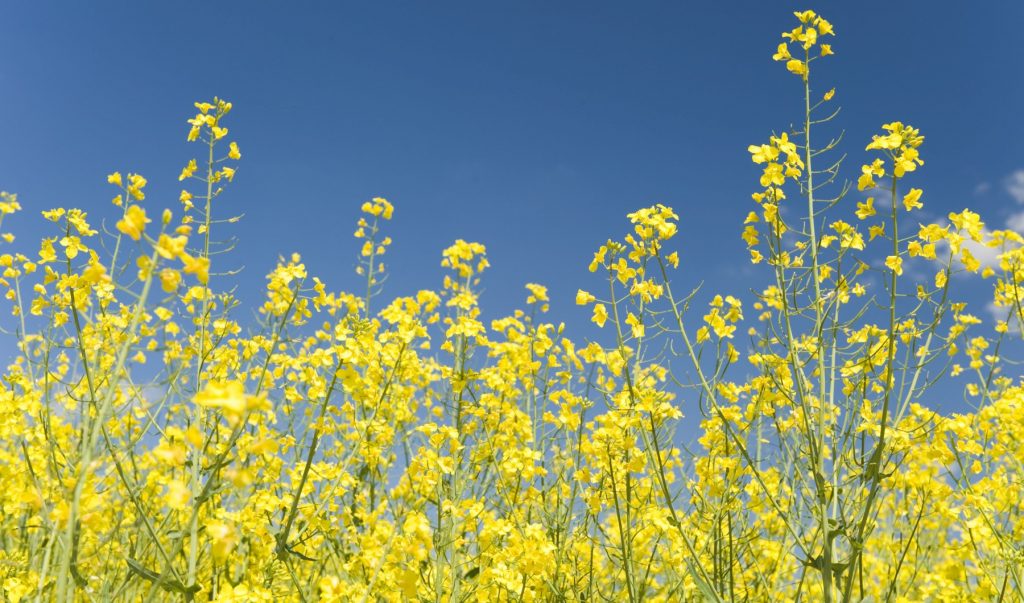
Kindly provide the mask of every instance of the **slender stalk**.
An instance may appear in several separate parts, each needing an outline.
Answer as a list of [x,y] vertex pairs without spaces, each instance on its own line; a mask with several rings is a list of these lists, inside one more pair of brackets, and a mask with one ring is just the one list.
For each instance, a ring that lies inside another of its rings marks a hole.
[[[215,176],[214,161],[215,136],[211,131],[208,142],[208,154],[206,180],[207,189],[205,199],[204,224],[203,228],[204,244],[201,258],[208,260],[210,256],[213,186]],[[206,338],[210,307],[210,296],[209,277],[203,284],[203,297],[199,336],[197,344],[196,364],[193,391],[198,392],[202,389],[202,373],[206,358]],[[186,585],[190,587],[195,585],[197,574],[199,555],[199,513],[193,512],[188,526],[189,538],[189,546]],[[197,448],[193,452],[190,481],[193,505],[200,505],[200,494],[204,489],[201,472],[201,455],[203,451]],[[201,433],[205,431],[205,410],[200,404],[193,404],[193,423]],[[191,592],[185,598],[189,601],[193,600],[195,594]]]

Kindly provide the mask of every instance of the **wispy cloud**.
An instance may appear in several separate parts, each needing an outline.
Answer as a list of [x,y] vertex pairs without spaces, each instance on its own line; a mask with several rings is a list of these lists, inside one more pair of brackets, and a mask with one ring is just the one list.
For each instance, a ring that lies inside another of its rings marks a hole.
[[[1024,205],[1024,169],[1018,169],[1006,177],[1003,181],[1004,190],[1008,194],[1019,204]],[[1006,220],[1006,228],[1013,230],[1019,233],[1024,233],[1024,211],[1019,211],[1009,215]]]
[[[978,242],[968,239],[963,243],[963,247],[969,250],[971,254],[979,261],[982,269],[986,268],[999,269],[999,261],[998,257],[1003,251],[998,248],[989,247],[983,243]],[[983,241],[991,239],[991,231],[986,228],[982,231]]]
[[891,197],[890,182],[888,178],[883,178],[878,181],[877,186],[860,191],[862,196],[865,200],[872,196],[875,200],[875,206],[880,209],[889,209],[891,206]]
[[1019,233],[1024,233],[1024,212],[1017,212],[1009,216],[1006,221],[1006,227]]
[[1004,187],[1007,193],[1019,204],[1024,204],[1024,169],[1018,169],[1004,179]]

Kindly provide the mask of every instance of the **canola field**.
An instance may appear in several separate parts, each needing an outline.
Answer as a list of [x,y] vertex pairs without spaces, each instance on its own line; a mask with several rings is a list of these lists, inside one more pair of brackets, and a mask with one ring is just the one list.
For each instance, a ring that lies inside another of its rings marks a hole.
[[[210,249],[230,231],[232,214],[221,204],[244,173],[246,132],[232,129],[230,101],[197,102],[182,130],[195,155],[182,157],[180,200],[170,209],[146,197],[147,178],[127,170],[106,175],[113,201],[102,216],[70,207],[24,209],[14,193],[0,199],[0,229],[9,250],[24,221],[46,220],[50,232],[30,254],[1,249],[4,326],[17,350],[2,372],[0,398],[0,601],[623,602],[720,601],[1024,601],[1024,389],[1012,350],[1021,337],[1024,253],[1019,232],[989,229],[969,208],[930,223],[919,214],[929,197],[916,180],[927,167],[925,133],[899,120],[837,140],[839,96],[828,72],[836,31],[822,15],[803,10],[773,49],[779,90],[799,89],[802,101],[750,145],[750,215],[726,236],[747,247],[752,268],[773,283],[762,291],[728,295],[673,286],[679,273],[700,270],[677,235],[678,211],[656,203],[624,216],[621,232],[597,249],[588,267],[593,285],[575,295],[580,315],[600,328],[597,340],[574,339],[564,325],[547,322],[548,289],[528,283],[520,312],[485,320],[478,296],[489,275],[486,245],[459,239],[438,255],[447,276],[434,289],[392,298],[386,285],[390,225],[403,209],[377,197],[352,216],[360,287],[342,292],[308,272],[298,255],[287,256],[268,274],[256,321],[246,317],[220,275],[228,260]],[[963,283],[984,293],[1001,320],[985,323],[986,308],[965,303]],[[933,403],[942,397],[967,399],[970,412],[940,412]],[[853,168],[842,161],[844,148],[867,149],[871,162]],[[972,248],[996,250],[998,266],[982,265]],[[677,432],[684,421],[700,430],[691,446]]]

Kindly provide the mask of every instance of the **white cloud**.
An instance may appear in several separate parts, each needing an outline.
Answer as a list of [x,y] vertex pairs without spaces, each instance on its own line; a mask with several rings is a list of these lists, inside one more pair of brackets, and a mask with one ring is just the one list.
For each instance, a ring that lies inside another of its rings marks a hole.
[[984,181],[977,184],[974,189],[974,195],[977,196],[983,195],[991,189],[991,185],[988,181]]
[[1009,216],[1006,221],[1006,227],[1011,230],[1015,231],[1019,233],[1024,233],[1024,212],[1017,212]]
[[[990,247],[982,243],[968,239],[963,243],[963,247],[969,250],[972,255],[979,261],[982,269],[990,267],[998,271],[999,267],[999,261],[998,256],[1002,253],[1002,249]],[[983,241],[991,239],[991,232],[987,229],[982,229]]]
[[1005,178],[1004,185],[1006,192],[1020,204],[1024,204],[1024,169],[1018,169]]

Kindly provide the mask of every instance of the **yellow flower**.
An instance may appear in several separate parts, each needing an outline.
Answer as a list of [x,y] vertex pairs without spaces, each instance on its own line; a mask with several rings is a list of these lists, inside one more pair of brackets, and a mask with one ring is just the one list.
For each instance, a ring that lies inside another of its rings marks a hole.
[[802,42],[803,50],[808,50],[817,42],[818,34],[817,30],[813,28],[807,28],[797,39]]
[[874,135],[872,142],[868,144],[865,150],[890,150],[898,148],[903,140],[897,132],[893,132],[887,135]]
[[229,146],[229,151],[228,156],[230,159],[237,160],[241,158],[241,154],[238,146],[236,142],[231,142]]
[[531,304],[539,302],[545,302],[549,301],[547,290],[547,288],[541,285],[533,283],[529,283],[524,286],[530,293],[527,299],[527,303]]
[[966,230],[968,234],[974,241],[979,242],[982,240],[982,231],[984,224],[980,219],[979,214],[966,209],[959,213],[949,213],[948,218],[958,230]]
[[160,276],[161,286],[164,291],[170,293],[176,291],[181,281],[181,274],[176,270],[168,268],[161,271],[159,275]]
[[592,318],[591,320],[599,327],[603,328],[608,318],[607,310],[604,304],[599,303],[594,306]]
[[42,211],[41,215],[46,219],[53,222],[57,222],[65,213],[65,209],[61,208],[54,208],[56,209]]
[[56,238],[42,238],[39,255],[40,257],[40,264],[44,264],[56,261],[57,257],[54,245]]
[[194,403],[200,406],[208,408],[221,409],[231,425],[236,425],[245,414],[252,411],[268,408],[269,404],[265,398],[246,394],[243,384],[238,381],[213,381],[205,385],[203,390],[196,394],[193,399]]
[[[205,528],[205,533],[212,543],[211,552],[213,559],[219,563],[223,563],[234,548],[237,543],[238,537],[234,526],[224,521],[211,519],[206,521]],[[241,591],[242,586],[233,594],[240,595],[236,600],[248,600],[250,601],[259,600],[254,597],[248,598],[248,590]]]
[[870,197],[864,203],[858,202],[857,205],[857,209],[855,213],[858,218],[862,220],[872,216],[876,215],[876,210],[874,207],[874,198]]
[[[679,219],[672,209],[661,204],[646,208],[626,215],[634,225],[634,232],[645,240],[653,239],[656,235],[659,240],[669,239],[677,233],[677,226],[674,220]],[[650,249],[655,250],[659,246],[653,245]]]
[[593,302],[596,298],[591,294],[581,289],[579,289],[576,295],[575,302],[578,305],[586,305]]
[[752,161],[756,164],[761,164],[769,161],[773,161],[779,156],[779,149],[771,145],[763,144],[761,145],[752,145],[748,146],[748,152],[750,152]]
[[[457,271],[461,278],[467,278],[475,274],[479,274],[490,265],[486,257],[486,249],[484,245],[474,242],[467,242],[458,238],[454,244],[443,251],[441,265]],[[476,267],[472,264],[476,260]],[[364,212],[366,206],[364,203]]]
[[208,283],[209,275],[209,269],[210,259],[203,257],[197,258],[182,252],[180,255],[184,265],[184,271],[188,274],[195,274],[199,282],[204,285]]
[[980,261],[976,259],[967,247],[963,247],[961,250],[960,260],[964,267],[969,272],[977,272],[980,267]]
[[119,187],[123,186],[122,178],[120,172],[115,172],[107,175],[107,182],[114,185]]
[[589,265],[588,270],[591,272],[596,272],[599,266],[604,265],[605,261],[606,254],[608,250],[608,246],[604,245],[595,253],[592,261]]
[[915,171],[917,166],[923,164],[923,160],[919,159],[919,152],[913,148],[907,148],[896,158],[894,166],[894,174],[898,177],[902,177],[905,172]]
[[816,14],[813,10],[804,10],[806,11],[794,12],[794,16],[795,16],[803,23],[807,23],[811,21],[815,18]]
[[147,180],[139,174],[129,174],[128,178],[129,180],[128,191],[132,198],[137,201],[141,201],[146,197],[142,189],[147,185]]
[[394,206],[385,199],[380,197],[376,197],[370,201],[362,204],[361,211],[369,215],[382,218],[389,221],[392,218]]
[[74,227],[78,234],[85,236],[91,236],[98,232],[92,229],[86,220],[86,214],[78,209],[72,209],[67,213],[67,218],[69,225]]
[[891,255],[886,257],[885,263],[886,267],[887,267],[898,275],[902,275],[903,272],[902,267],[902,258],[899,256],[893,256]]
[[165,499],[170,508],[176,510],[185,510],[191,497],[191,492],[186,484],[180,480],[173,480],[168,483],[166,490]]
[[401,572],[401,576],[399,582],[403,595],[409,600],[413,600],[417,599],[419,577],[419,573],[415,570],[410,568],[406,568]]
[[904,197],[902,202],[907,212],[913,209],[923,207],[923,204],[919,201],[922,194],[922,189],[912,188]]
[[139,240],[147,223],[152,221],[146,217],[145,211],[139,205],[131,205],[127,209],[123,218],[117,222],[116,226],[118,230],[129,236],[134,240]]
[[629,312],[625,321],[631,328],[632,336],[635,338],[642,338],[645,334],[645,329],[640,319]]
[[182,171],[179,176],[179,181],[192,177],[197,169],[197,163],[195,159],[191,159],[187,165]]
[[868,188],[874,188],[876,184],[873,177],[881,177],[885,175],[882,159],[875,159],[871,165],[862,165],[862,174],[858,181],[858,190],[862,191]]
[[833,27],[831,23],[823,18],[819,16],[814,20],[814,23],[817,27],[820,35],[835,35]]
[[866,150],[889,150],[894,157],[894,164],[893,175],[898,178],[903,176],[905,172],[914,171],[918,165],[922,165],[924,161],[919,158],[917,148],[924,142],[924,137],[920,135],[919,130],[899,122],[892,122],[882,126],[889,133],[882,135],[873,135],[872,142],[867,145]]
[[161,234],[156,244],[155,249],[160,256],[166,259],[174,259],[178,257],[184,252],[187,241],[187,236],[182,236],[172,237],[166,234]]
[[77,256],[79,252],[88,251],[88,248],[82,244],[80,238],[76,236],[65,236],[60,241],[60,245],[65,248],[65,254],[68,259],[73,259]]

